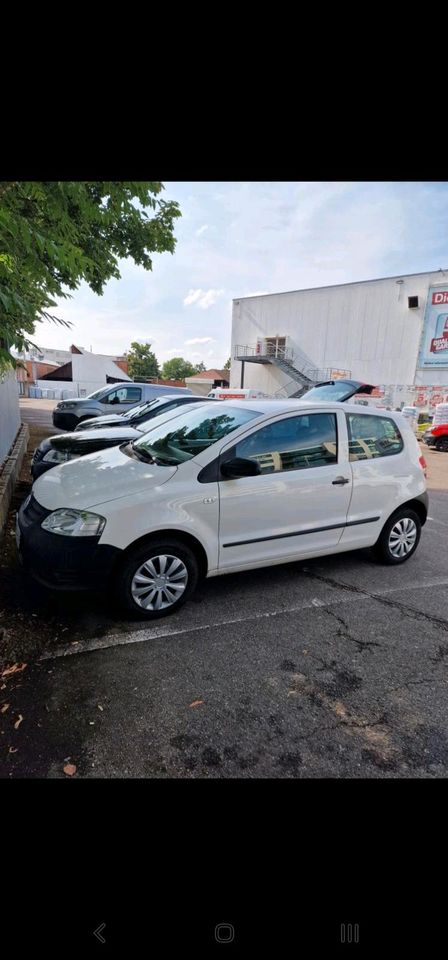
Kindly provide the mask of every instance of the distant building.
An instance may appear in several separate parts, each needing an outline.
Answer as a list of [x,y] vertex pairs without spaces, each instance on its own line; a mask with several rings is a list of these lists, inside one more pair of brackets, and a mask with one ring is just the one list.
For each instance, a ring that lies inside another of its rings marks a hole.
[[210,391],[216,387],[229,387],[229,371],[225,369],[211,369],[185,378],[185,385],[191,389],[193,393],[203,396],[207,396]]
[[393,407],[414,402],[420,406],[433,406],[448,396],[448,269],[390,277],[316,288],[241,298],[233,300],[231,386],[258,388],[273,396],[295,396],[318,380],[347,377],[377,385]]
[[33,351],[22,356],[22,367],[17,369],[17,377],[21,394],[32,396],[49,396],[55,399],[86,396],[110,383],[130,380],[128,373],[128,362],[125,357],[96,354],[72,344],[69,351],[57,351],[44,348],[40,351]]

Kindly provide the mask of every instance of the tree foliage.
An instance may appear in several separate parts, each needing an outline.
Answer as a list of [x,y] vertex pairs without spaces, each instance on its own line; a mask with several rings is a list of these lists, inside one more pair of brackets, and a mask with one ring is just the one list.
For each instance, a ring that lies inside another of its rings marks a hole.
[[230,356],[224,365],[223,369],[230,370],[231,366],[231,359]]
[[195,368],[195,372],[198,373],[204,372],[206,371],[206,367],[203,361],[199,362],[201,363],[196,364]]
[[120,278],[119,260],[129,258],[148,271],[152,269],[151,253],[174,252],[176,241],[173,234],[175,219],[181,215],[177,202],[159,199],[164,184],[157,182],[14,182],[0,181],[0,360],[4,364],[16,366],[10,349],[22,350],[30,345],[36,322],[47,320],[69,325],[48,311],[57,304],[54,298],[65,298],[84,281],[100,296],[109,278]]
[[162,370],[162,378],[166,379],[183,380],[187,377],[193,376],[197,372],[195,366],[188,361],[180,357],[174,357],[164,363]]
[[138,342],[131,342],[131,348],[125,355],[128,361],[128,367],[129,375],[135,379],[157,378],[160,374],[159,364],[155,355],[151,350],[151,343],[148,342],[143,344]]

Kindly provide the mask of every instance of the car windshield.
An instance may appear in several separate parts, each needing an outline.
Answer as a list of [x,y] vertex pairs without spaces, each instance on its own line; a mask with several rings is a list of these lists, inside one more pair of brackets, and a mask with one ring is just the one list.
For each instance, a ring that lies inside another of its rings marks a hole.
[[95,399],[99,400],[103,396],[110,391],[110,386],[107,387],[103,388],[102,388],[89,395],[86,399]]
[[123,418],[131,420],[138,418],[154,408],[160,405],[160,399],[154,399],[149,401],[145,401],[134,407],[129,411],[127,411],[121,415]]
[[250,409],[225,405],[225,411],[213,403],[197,409],[191,409],[175,418],[173,422],[153,426],[143,437],[132,444],[137,456],[141,456],[166,465],[179,464],[192,458],[252,419],[259,416],[261,412]]

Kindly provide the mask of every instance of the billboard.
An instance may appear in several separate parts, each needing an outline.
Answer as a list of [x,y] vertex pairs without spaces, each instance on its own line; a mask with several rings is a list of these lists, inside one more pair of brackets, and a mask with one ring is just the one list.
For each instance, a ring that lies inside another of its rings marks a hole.
[[448,285],[446,289],[439,287],[430,287],[428,295],[423,326],[423,332],[418,362],[420,368],[448,367]]

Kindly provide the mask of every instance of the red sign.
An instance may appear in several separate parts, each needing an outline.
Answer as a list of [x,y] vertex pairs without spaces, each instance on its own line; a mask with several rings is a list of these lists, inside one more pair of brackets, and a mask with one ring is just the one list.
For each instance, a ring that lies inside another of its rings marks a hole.
[[433,338],[431,341],[430,352],[437,353],[441,351],[448,350],[448,337],[447,335],[440,338]]
[[439,291],[433,292],[432,299],[432,304],[438,304],[436,305],[444,304],[448,304],[448,291]]

